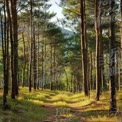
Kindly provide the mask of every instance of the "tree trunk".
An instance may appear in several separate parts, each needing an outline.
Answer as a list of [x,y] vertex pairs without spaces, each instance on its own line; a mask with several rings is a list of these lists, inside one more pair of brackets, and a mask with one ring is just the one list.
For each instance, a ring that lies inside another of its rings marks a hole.
[[24,62],[23,60],[22,73],[22,85],[24,88],[25,84],[25,73],[26,65],[26,61],[25,48],[25,43],[24,32],[22,32],[22,36],[23,46],[23,58]]
[[93,76],[92,78],[93,74],[92,76],[93,72],[92,74],[93,68],[93,61],[92,52],[90,52],[90,90],[93,90]]
[[44,78],[44,48],[42,44],[42,78],[41,85],[43,91]]
[[9,72],[10,68],[10,61],[9,48],[9,42],[10,44],[9,40],[10,42],[9,37],[9,21],[7,17],[7,31],[6,29],[7,33],[6,31],[7,35],[7,39],[6,37],[7,40],[6,45],[7,43],[6,47],[7,49],[6,50],[6,54],[7,60],[6,65],[7,69],[6,70],[6,93],[8,96],[9,84],[9,76],[10,76]]
[[[116,83],[115,78],[115,73],[114,75],[115,71],[115,54],[114,50],[115,46],[115,11],[112,11],[111,10],[110,16],[110,52],[111,50],[110,55],[110,68],[109,66],[110,70],[109,71],[113,70],[112,71],[111,73],[110,71],[110,90],[111,94],[110,107],[110,112],[112,113],[116,113],[117,112],[116,99],[116,89],[115,88],[116,86],[115,81]],[[112,10],[113,10],[113,9],[115,6],[115,2],[116,1],[112,0],[111,1],[110,5],[111,9]]]
[[40,73],[39,66],[39,58],[40,60],[39,55],[40,49],[39,51],[40,47],[39,49],[40,44],[39,39],[40,41],[39,30],[39,23],[38,26],[38,39],[37,52],[37,77],[36,75],[37,79],[36,82],[37,80],[37,89],[39,89],[39,81],[40,83],[39,78],[40,74],[39,76]]
[[48,61],[46,61],[47,59],[46,60],[47,54],[46,56],[47,50],[47,48],[46,45],[47,47],[46,42],[46,37],[44,37],[44,67],[43,80],[43,89],[45,89],[46,83],[46,64],[47,66],[46,62]]
[[[122,0],[120,1],[120,5],[121,9],[120,7],[121,17],[120,30],[120,36],[121,40],[120,43],[120,47],[121,51],[120,49],[121,55],[120,53],[121,57],[120,55],[122,61]],[[121,83],[122,79],[121,76],[122,78],[122,72],[121,74],[122,68],[120,68],[119,71],[119,91],[121,88],[121,86],[120,86],[122,82]]]
[[71,73],[71,92],[73,92],[73,73]]
[[36,76],[37,73],[37,65],[35,64],[37,64],[36,60],[37,62],[36,57],[36,51],[37,53],[36,49],[36,45],[35,32],[35,28],[33,24],[33,73],[34,79],[33,77],[34,83],[34,88],[36,91],[37,85],[37,81],[36,83],[37,77],[36,78],[37,74]]
[[7,103],[7,89],[8,85],[7,87],[7,81],[6,76],[7,78],[6,74],[7,76],[7,66],[6,68],[7,64],[6,66],[7,62],[7,57],[6,53],[7,49],[7,45],[6,42],[7,44],[6,35],[6,27],[7,29],[6,22],[6,15],[5,4],[5,0],[4,3],[4,13],[3,11],[4,15],[2,17],[1,12],[0,10],[0,15],[1,19],[0,17],[1,23],[0,21],[1,25],[1,32],[2,46],[2,51],[3,65],[3,86],[4,84],[3,89],[4,87],[3,92],[3,109],[6,109]]
[[33,10],[32,3],[33,5],[32,0],[30,0],[30,26],[31,30],[30,37],[31,35],[30,40],[30,57],[29,70],[29,92],[31,92],[32,88],[32,72],[33,58],[33,15],[32,8]]
[[[12,21],[12,28],[13,26],[12,30],[13,34],[12,32],[13,36],[13,48],[12,46],[13,50],[13,56],[12,54],[13,58],[13,66],[14,64],[13,68],[14,72],[13,73],[13,77],[12,81],[13,83],[12,87],[14,87],[16,97],[17,95],[18,97],[18,32],[17,17],[17,13],[16,6],[17,0],[11,0],[11,7]],[[13,97],[14,99],[14,96]]]
[[56,77],[55,76],[56,72],[56,68],[55,55],[56,55],[55,44],[53,44],[53,77],[54,81],[53,79],[54,83],[53,81],[54,85],[54,90],[56,90]]
[[53,90],[52,85],[52,71],[53,63],[52,65],[53,55],[52,45],[52,41],[51,39],[50,50],[51,48],[50,53],[51,56],[50,61],[50,90]]
[[[7,62],[7,70],[8,74],[7,72],[8,75],[6,77],[8,78],[6,80],[9,80],[9,62],[10,64],[9,59],[10,61],[9,56],[9,37],[10,35],[11,49],[11,73],[13,70],[13,59],[12,57],[13,51],[12,52],[13,48],[12,47],[13,43],[12,30],[12,23],[10,14],[9,1],[7,0],[5,0],[5,4],[8,18],[7,25],[7,49],[8,47],[6,56],[8,57]],[[9,83],[7,81],[5,82]],[[12,88],[14,89],[13,86]],[[8,88],[7,87],[7,89],[8,89]],[[8,90],[7,91],[8,93]],[[13,92],[13,94],[14,94],[14,93]]]
[[101,70],[100,57],[101,53],[100,55],[101,51],[101,39],[100,34],[101,36],[101,30],[100,25],[101,27],[100,18],[100,13],[99,15],[100,11],[100,7],[99,9],[100,6],[99,5],[100,1],[96,0],[95,3],[96,7],[95,8],[95,24],[96,38],[96,100],[98,101],[100,97],[101,83]]
[[87,73],[87,44],[86,33],[86,29],[85,14],[85,0],[80,0],[80,6],[81,20],[81,44],[82,58],[82,66],[83,78],[83,82],[84,88],[83,86],[85,96],[88,96],[89,94],[88,86],[87,75],[88,71]]

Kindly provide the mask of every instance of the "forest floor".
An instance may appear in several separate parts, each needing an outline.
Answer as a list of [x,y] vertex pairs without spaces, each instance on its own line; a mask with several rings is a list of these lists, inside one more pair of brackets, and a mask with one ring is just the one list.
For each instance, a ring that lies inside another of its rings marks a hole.
[[2,89],[0,89],[0,122],[96,122],[122,122],[122,113],[121,115],[122,107],[122,93],[120,92],[117,93],[117,104],[118,110],[120,115],[115,116],[109,115],[109,95],[110,97],[109,92],[106,92],[101,95],[100,100],[101,101],[95,101],[95,93],[93,90],[89,98],[88,97],[84,97],[83,93],[79,93],[75,94],[69,92],[61,91],[40,90],[32,91],[30,94],[27,87],[23,88],[20,87],[19,93],[19,97],[15,100],[11,100],[10,95],[8,95],[7,100],[9,101],[7,101],[9,105],[8,110],[2,110]]

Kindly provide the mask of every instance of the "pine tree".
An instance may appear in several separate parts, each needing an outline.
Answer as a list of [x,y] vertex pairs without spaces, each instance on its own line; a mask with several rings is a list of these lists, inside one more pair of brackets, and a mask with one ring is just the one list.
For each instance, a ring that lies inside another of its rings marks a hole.
[[82,70],[83,74],[83,82],[84,86],[83,89],[84,87],[84,92],[87,97],[89,95],[88,82],[87,76],[88,72],[87,62],[88,58],[87,55],[88,57],[88,52],[87,54],[88,50],[87,42],[86,35],[86,27],[85,23],[86,25],[85,21],[86,23],[85,9],[85,0],[80,0],[81,4],[80,2],[81,7],[80,5],[81,20],[81,44],[82,58],[82,68],[83,72]]
[[109,73],[110,77],[110,88],[111,94],[110,109],[110,113],[115,113],[117,112],[116,99],[116,90],[115,86],[116,87],[115,83],[116,81],[115,76],[114,72],[115,74],[115,50],[114,52],[115,46],[115,11],[113,11],[113,9],[115,5],[115,1],[113,0],[111,0],[110,3],[110,9],[111,7],[110,16],[110,55],[109,53],[110,57],[110,65],[109,63],[110,67],[109,66],[110,70],[108,71],[112,71],[111,70],[113,71]]

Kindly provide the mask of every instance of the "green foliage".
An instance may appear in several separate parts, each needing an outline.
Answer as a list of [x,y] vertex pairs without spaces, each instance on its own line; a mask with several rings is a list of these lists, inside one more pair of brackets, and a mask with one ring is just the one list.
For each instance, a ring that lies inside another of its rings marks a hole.
[[[3,120],[7,120],[8,122],[8,120],[19,121],[19,122],[24,121],[30,121],[28,122],[35,121],[39,121],[43,118],[45,117],[45,112],[42,107],[41,109],[39,106],[40,105],[34,104],[35,103],[22,99],[24,100],[10,100],[9,98],[8,102],[10,106],[10,110],[4,111],[2,111],[0,112],[3,119]],[[6,113],[5,115],[3,114]]]

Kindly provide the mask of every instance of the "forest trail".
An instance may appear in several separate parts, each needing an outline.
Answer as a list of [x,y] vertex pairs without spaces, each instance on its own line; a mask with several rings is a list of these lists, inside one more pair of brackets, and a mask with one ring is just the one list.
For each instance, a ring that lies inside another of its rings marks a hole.
[[[88,120],[84,117],[83,117],[82,113],[81,110],[82,112],[82,107],[80,107],[76,106],[74,102],[72,103],[69,102],[68,104],[68,101],[66,106],[57,106],[53,104],[55,103],[51,102],[47,101],[48,102],[45,102],[43,106],[45,111],[47,111],[47,115],[45,119],[44,118],[43,122],[85,122]],[[49,98],[52,99],[52,97]]]
[[47,113],[47,115],[45,119],[44,118],[43,122],[55,122],[55,118],[57,117],[55,117],[56,113],[55,115],[56,111],[55,112],[56,108],[56,107],[51,104],[53,103],[44,103],[43,108],[44,106],[44,109]]
[[[0,122],[5,122],[9,120],[16,122],[28,121],[29,122],[106,122],[117,122],[115,117],[111,116],[109,116],[109,105],[108,92],[104,93],[106,94],[102,96],[101,97],[100,101],[95,101],[94,96],[94,92],[92,92],[91,98],[83,96],[83,93],[79,93],[75,94],[69,92],[63,91],[54,91],[50,92],[50,90],[46,90],[44,91],[40,90],[32,91],[32,93],[29,93],[27,88],[20,88],[20,92],[19,96],[16,100],[12,101],[9,100],[8,102],[10,106],[10,110],[4,112],[1,108],[0,111]],[[121,100],[122,93],[121,93],[119,94],[118,95],[118,104],[121,108],[122,98]],[[0,100],[2,103],[2,92],[0,92]]]
[[[60,106],[61,105],[58,106],[54,105],[54,101],[51,101],[51,99],[54,99],[52,98],[56,96],[50,96],[50,101],[45,102],[43,106],[47,114],[46,118],[42,121],[45,122],[93,122],[92,118],[91,120],[90,118],[95,117],[96,117],[97,113],[99,118],[100,115],[104,117],[104,115],[108,116],[109,119],[109,117],[107,108],[104,106],[107,106],[109,102],[108,100],[104,101],[105,100],[97,101],[93,100],[88,102],[89,101],[85,101],[84,98],[81,98],[81,102],[85,103],[84,104],[83,106],[78,105],[77,102],[79,101],[75,100],[77,101],[67,101],[67,102],[64,100],[67,104],[63,106],[62,105]],[[102,120],[97,120],[94,122],[104,122],[104,121],[105,118]],[[107,121],[111,122],[115,122],[115,119],[113,120],[112,121],[111,119]],[[89,110],[90,106],[93,110]],[[93,116],[91,117],[91,113]]]
[[[82,112],[82,111],[91,105],[96,104],[95,102],[91,102],[90,104],[83,107],[76,106],[74,103],[68,103],[66,107],[59,107],[52,104],[54,103],[50,102],[46,102],[48,103],[45,103],[43,107],[44,107],[45,111],[47,111],[47,115],[45,119],[44,118],[43,122],[92,122],[94,121],[87,118],[86,117]],[[105,110],[101,110],[103,111],[98,111],[98,115],[100,113],[102,112],[104,113],[107,111]],[[104,120],[102,121],[103,120],[98,121],[100,120],[96,120],[95,122],[104,122]],[[115,120],[109,120],[109,122],[115,122]],[[97,114],[97,110],[95,113],[93,111],[93,115],[94,114]],[[56,114],[57,110],[61,110],[58,113],[57,112]],[[68,112],[70,113],[66,113],[67,110],[69,110]],[[71,117],[70,115],[68,116],[67,114],[71,114]]]
[[[82,116],[81,109],[83,108],[78,108],[74,106],[75,107],[70,107],[70,104],[69,107],[65,108],[57,107],[55,106],[51,103],[45,103],[44,106],[44,108],[47,112],[47,117],[42,121],[45,122],[72,122],[73,120],[77,120],[79,122],[86,122],[86,119],[83,117]],[[67,115],[68,113],[65,112],[68,110],[69,114],[71,114],[72,112],[73,116],[69,117],[71,116],[67,117],[66,113]],[[58,112],[59,109],[60,110],[59,113],[55,113]]]

